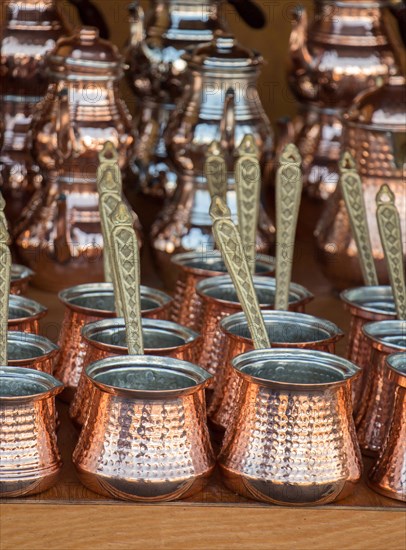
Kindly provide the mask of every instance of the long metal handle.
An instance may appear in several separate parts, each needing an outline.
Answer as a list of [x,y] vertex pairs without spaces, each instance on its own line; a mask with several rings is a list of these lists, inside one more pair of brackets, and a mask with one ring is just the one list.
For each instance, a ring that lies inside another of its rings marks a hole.
[[235,174],[237,197],[238,219],[238,226],[247,259],[252,273],[255,273],[256,245],[257,224],[258,222],[261,180],[261,173],[260,164],[258,158],[258,149],[253,135],[247,134],[244,138],[238,150],[239,157],[235,165]]
[[278,168],[276,180],[276,229],[277,233],[276,256],[276,284],[275,309],[280,310],[288,310],[289,304],[289,290],[291,278],[295,237],[302,190],[301,158],[297,147],[293,144],[288,144],[284,149],[280,158],[280,167]]
[[204,168],[206,178],[211,198],[217,195],[221,197],[226,203],[227,187],[227,168],[225,160],[221,153],[221,150],[219,142],[213,141],[208,148]]
[[340,172],[340,181],[341,189],[348,213],[354,238],[357,245],[358,254],[365,285],[370,286],[379,284],[378,278],[374,261],[368,225],[362,184],[361,179],[356,170],[355,161],[349,152],[345,152],[339,164]]
[[112,282],[115,292],[115,300],[116,312],[118,316],[123,316],[123,311],[120,296],[116,270],[114,268],[114,262],[112,248],[112,234],[113,224],[111,219],[111,215],[122,200],[122,183],[121,172],[118,163],[118,153],[114,146],[111,142],[107,141],[99,155],[100,164],[97,171],[97,186],[99,194],[99,210],[104,244],[103,255],[105,281]]
[[143,354],[144,350],[143,343],[141,316],[140,279],[140,266],[138,240],[132,225],[132,218],[128,209],[124,203],[120,201],[112,215],[112,247],[114,258],[114,262],[117,272],[117,280],[126,326],[126,335],[129,355]]
[[243,310],[246,316],[252,338],[256,349],[270,348],[270,343],[254,286],[252,276],[245,255],[240,235],[237,228],[231,219],[231,214],[229,209],[220,197],[214,197],[209,211],[213,221],[213,232],[217,245],[220,250],[229,274],[232,279]]
[[5,366],[7,365],[7,342],[8,320],[8,311],[11,271],[11,256],[8,244],[9,236],[6,225],[0,217],[0,326],[0,365]]
[[376,197],[377,209],[377,221],[382,245],[384,252],[395,302],[397,315],[400,320],[406,320],[406,297],[405,278],[403,257],[401,227],[399,213],[395,204],[395,196],[386,183],[381,187]]

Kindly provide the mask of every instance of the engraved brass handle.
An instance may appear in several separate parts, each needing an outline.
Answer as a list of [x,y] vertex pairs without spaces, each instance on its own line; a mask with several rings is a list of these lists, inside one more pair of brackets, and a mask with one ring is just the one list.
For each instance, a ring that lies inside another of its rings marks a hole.
[[211,198],[215,196],[220,196],[222,200],[226,202],[227,188],[227,168],[226,163],[221,153],[220,145],[218,141],[213,141],[208,148],[204,168],[204,170]]
[[126,336],[129,354],[133,355],[142,354],[144,351],[142,329],[141,314],[140,281],[140,266],[138,242],[135,232],[132,226],[132,218],[128,209],[124,203],[120,201],[112,215],[112,247],[114,262],[114,267],[117,271],[117,280],[126,327]]
[[298,216],[300,205],[302,188],[301,159],[299,152],[295,145],[289,143],[284,149],[280,158],[280,166],[278,169],[276,179],[276,228],[277,232],[276,255],[276,284],[275,309],[280,310],[287,310],[289,306],[289,290],[291,279],[294,245]]
[[251,269],[251,273],[255,273],[256,245],[256,237],[259,208],[261,181],[261,170],[258,158],[258,149],[253,135],[249,134],[244,137],[238,151],[239,157],[235,166],[235,174],[237,197],[238,219],[238,226],[247,259]]
[[229,274],[232,279],[243,310],[246,316],[251,335],[256,349],[269,348],[270,343],[254,286],[251,272],[246,259],[240,235],[235,225],[231,219],[231,214],[229,209],[220,197],[214,197],[211,204],[210,212],[213,222],[213,232],[217,246],[220,250]]
[[395,204],[395,196],[386,183],[381,187],[376,197],[377,209],[377,219],[380,236],[384,252],[395,302],[397,315],[400,320],[406,320],[406,293],[404,267],[403,260],[402,239],[399,213]]
[[349,152],[345,152],[339,164],[340,172],[340,183],[342,192],[348,213],[354,238],[357,245],[358,253],[365,285],[370,286],[379,284],[372,251],[363,192],[361,179],[356,170],[355,161]]
[[8,308],[10,287],[11,269],[11,256],[8,244],[9,236],[5,222],[1,216],[0,219],[0,325],[0,365],[5,366],[7,365],[7,341],[8,319]]

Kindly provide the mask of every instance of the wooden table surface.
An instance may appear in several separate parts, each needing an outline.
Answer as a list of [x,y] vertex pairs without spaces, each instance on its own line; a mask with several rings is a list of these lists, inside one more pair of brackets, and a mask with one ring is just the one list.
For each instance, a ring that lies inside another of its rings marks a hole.
[[[0,506],[0,550],[44,550],[93,549],[190,550],[210,549],[214,550],[309,549],[372,549],[401,550],[406,548],[406,509],[402,503],[380,496],[369,489],[363,479],[353,495],[337,503],[321,507],[300,508],[269,506],[239,497],[226,489],[216,473],[206,489],[194,497],[177,503],[147,505],[126,503],[107,499],[89,491],[79,483],[70,459],[77,437],[77,432],[69,420],[66,405],[59,403],[61,426],[58,436],[64,460],[63,474],[57,485],[45,493],[30,498],[4,501]],[[308,312],[331,320],[347,331],[349,319],[340,302],[338,295],[323,276],[317,263],[311,234],[315,217],[310,207],[302,211],[297,241],[293,280],[306,286],[317,296],[308,308]],[[30,296],[48,306],[49,312],[43,327],[48,336],[56,338],[60,325],[63,311],[56,297],[35,289],[30,289]],[[146,250],[143,273],[143,283],[152,286],[161,286]],[[345,353],[345,339],[338,345],[338,354]],[[365,473],[370,466],[370,461],[365,461]]]

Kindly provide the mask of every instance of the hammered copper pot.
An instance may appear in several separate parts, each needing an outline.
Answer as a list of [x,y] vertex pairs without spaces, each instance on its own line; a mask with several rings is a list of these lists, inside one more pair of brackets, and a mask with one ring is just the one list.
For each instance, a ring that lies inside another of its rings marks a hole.
[[25,332],[12,331],[8,333],[7,341],[8,351],[8,365],[16,367],[23,367],[37,370],[52,375],[54,371],[55,362],[59,351],[59,347],[45,337]]
[[[96,283],[75,286],[64,290],[59,293],[59,299],[66,306],[59,339],[59,344],[61,351],[55,370],[55,376],[65,384],[65,390],[62,397],[70,401],[77,386],[86,356],[87,346],[81,335],[82,328],[87,324],[98,320],[116,317],[113,287],[112,283]],[[168,319],[171,305],[171,298],[163,292],[141,285],[141,308],[143,316],[156,319]]]
[[164,134],[170,116],[190,79],[186,62],[182,57],[186,49],[206,43],[213,39],[215,31],[225,27],[225,22],[220,15],[221,0],[203,0],[198,3],[194,0],[168,0],[164,2],[151,0],[145,18],[139,2],[133,2],[130,7],[131,42],[126,55],[128,66],[127,77],[140,104],[136,127],[138,138],[136,142],[132,177],[128,182],[128,187],[137,188],[146,194],[161,198],[172,195],[176,188],[177,180],[176,170],[168,162]]
[[[245,314],[241,312],[223,318],[220,324],[220,330],[225,336],[224,356],[225,360],[224,366],[220,369],[208,410],[208,415],[212,424],[217,430],[224,431],[231,422],[235,413],[234,408],[237,402],[242,383],[232,365],[232,361],[236,356],[254,349]],[[286,311],[262,311],[263,315],[272,348],[287,348],[316,350],[334,353],[336,344],[344,335],[337,325],[329,321],[301,313]]]
[[10,293],[18,295],[24,294],[27,292],[30,280],[34,277],[34,272],[30,269],[25,266],[18,264],[12,264],[11,271],[11,276]]
[[[281,138],[278,149],[292,140],[297,146],[303,159],[302,169],[305,189],[310,196],[324,200],[334,192],[339,178],[338,163],[345,149],[342,138],[344,113],[359,93],[383,84],[387,77],[398,72],[400,65],[397,52],[389,40],[393,31],[387,24],[389,2],[384,1],[314,0],[314,16],[310,25],[304,7],[295,9],[290,40],[290,66],[288,72],[289,85],[299,104],[300,114]],[[356,145],[360,156],[362,153],[359,140]]]
[[375,491],[386,496],[397,500],[406,501],[406,403],[406,353],[399,353],[388,356],[386,360],[386,368],[388,372],[388,379],[395,384],[395,393],[392,418],[378,459],[368,476],[368,484]]
[[55,428],[55,396],[62,391],[62,384],[50,375],[39,371],[19,367],[1,366],[0,372],[0,497],[15,497],[26,496],[44,491],[55,484],[62,465],[57,443]]
[[206,371],[190,363],[167,357],[145,356],[119,356],[92,363],[85,371],[94,388],[92,405],[72,458],[80,479],[89,489],[106,496],[141,502],[156,502],[185,498],[202,489],[214,468],[215,461],[207,428],[204,389],[210,377]]
[[[106,319],[104,320],[88,324],[82,330],[82,336],[87,346],[84,362],[77,389],[70,407],[69,414],[74,423],[79,427],[83,426],[89,412],[92,394],[92,385],[85,373],[86,366],[94,362],[111,356],[128,354],[124,319]],[[153,319],[142,319],[144,353],[148,355],[157,355],[165,357],[171,357],[189,362],[196,363],[201,352],[202,337],[192,330],[172,322]]]
[[343,291],[340,296],[346,310],[350,312],[351,317],[346,354],[348,359],[362,369],[361,375],[353,382],[353,405],[355,414],[358,411],[365,382],[364,376],[369,365],[370,347],[367,340],[363,334],[362,329],[366,323],[374,321],[387,320],[396,318],[395,306],[392,291],[389,286],[364,286]]
[[35,271],[34,284],[47,290],[58,291],[69,285],[103,280],[103,241],[100,220],[96,178],[99,161],[98,156],[106,142],[110,141],[117,151],[117,161],[121,170],[126,167],[134,139],[131,126],[131,118],[119,92],[119,82],[123,75],[122,59],[116,47],[108,41],[100,39],[98,29],[91,27],[82,27],[71,37],[61,38],[47,57],[47,70],[52,80],[45,98],[39,106],[32,125],[33,143],[33,153],[44,175],[45,183],[42,194],[37,198],[30,222],[16,240],[18,253],[22,260]]
[[[175,255],[171,259],[172,263],[178,268],[178,273],[174,295],[174,299],[172,311],[172,319],[180,324],[188,327],[194,330],[200,331],[202,320],[202,303],[200,298],[196,291],[196,285],[202,280],[211,277],[219,276],[228,272],[227,271],[221,255],[219,251],[214,250],[205,252],[188,252]],[[257,258],[255,271],[256,275],[273,275],[275,270],[275,258],[270,256],[262,255],[258,255]]]
[[220,470],[226,487],[244,496],[269,503],[285,505],[309,505],[326,504],[347,496],[352,492],[361,475],[362,465],[352,414],[350,384],[359,369],[349,361],[325,352],[311,350],[268,349],[251,351],[233,359],[233,365],[242,382],[242,386],[234,417],[227,429],[219,459]]
[[5,17],[3,22],[1,44],[1,65],[0,72],[2,81],[0,95],[1,112],[4,123],[4,142],[0,155],[0,171],[1,191],[6,201],[5,213],[9,222],[10,232],[15,235],[16,228],[20,228],[22,218],[24,218],[27,205],[34,194],[42,189],[43,175],[31,154],[31,141],[29,131],[35,109],[46,93],[49,81],[44,69],[46,55],[55,45],[58,38],[71,32],[70,26],[61,12],[57,0],[27,0],[7,1],[1,2]]
[[14,295],[9,295],[9,306],[8,329],[10,331],[18,331],[31,333],[35,334],[39,333],[39,321],[46,316],[48,309],[44,306],[35,301],[22,296]]
[[[201,330],[203,337],[202,353],[199,359],[199,365],[209,371],[214,377],[210,387],[216,386],[218,378],[225,364],[225,350],[226,338],[220,327],[220,321],[228,315],[240,312],[242,310],[232,279],[228,275],[209,278],[199,282],[195,290],[202,301],[202,321]],[[254,284],[261,309],[273,309],[275,298],[276,283],[274,278],[254,276]],[[289,295],[290,309],[294,311],[303,312],[307,303],[312,300],[313,295],[302,286],[291,282]]]
[[[348,113],[344,116],[343,151],[348,150],[355,159],[356,167],[362,181],[367,219],[375,264],[379,279],[383,284],[389,280],[376,219],[376,196],[382,184],[387,183],[395,195],[400,218],[402,232],[406,235],[406,223],[404,167],[406,162],[405,140],[406,136],[406,85],[404,76],[391,76],[382,87],[364,93],[357,97]],[[353,238],[347,211],[341,193],[341,189],[337,189],[326,204],[325,209],[316,229],[316,240],[322,267],[325,274],[340,289],[363,282],[356,246]],[[406,244],[403,243],[404,256],[406,259]]]
[[366,324],[363,328],[363,332],[366,337],[369,347],[369,366],[365,374],[365,384],[359,409],[355,419],[359,443],[363,454],[370,456],[377,456],[381,450],[392,418],[395,388],[395,384],[389,377],[385,362],[388,355],[397,352],[406,351],[406,321],[392,320],[385,320]]

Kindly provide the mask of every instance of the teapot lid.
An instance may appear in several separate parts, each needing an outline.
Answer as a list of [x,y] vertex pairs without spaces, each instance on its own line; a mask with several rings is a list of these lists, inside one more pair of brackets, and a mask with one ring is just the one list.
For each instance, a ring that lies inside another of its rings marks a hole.
[[353,126],[360,126],[393,131],[397,132],[406,130],[406,82],[404,76],[400,75],[391,75],[383,86],[363,92],[356,97],[351,107],[344,117],[347,124]]
[[116,46],[110,42],[100,38],[98,28],[85,26],[78,29],[72,36],[60,38],[57,42],[55,48],[48,54],[48,66],[53,77],[65,79],[94,80],[114,80],[123,77],[122,58]]
[[226,69],[243,69],[259,65],[263,62],[263,58],[258,52],[244,47],[238,43],[233,34],[224,32],[220,30],[216,32],[212,41],[202,45],[190,51],[183,56],[191,66],[197,67],[223,70]]

